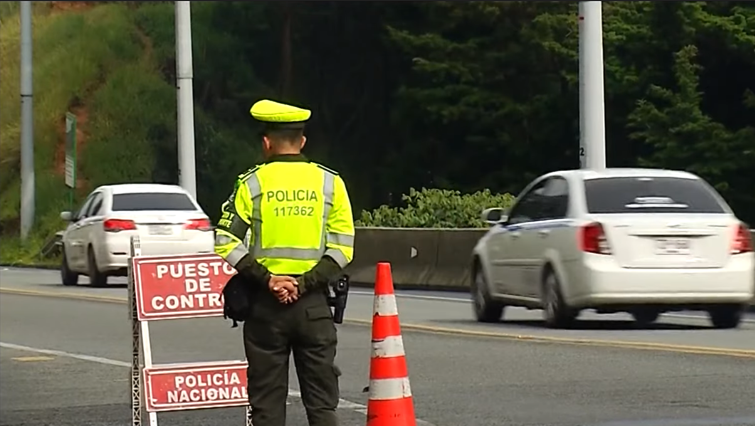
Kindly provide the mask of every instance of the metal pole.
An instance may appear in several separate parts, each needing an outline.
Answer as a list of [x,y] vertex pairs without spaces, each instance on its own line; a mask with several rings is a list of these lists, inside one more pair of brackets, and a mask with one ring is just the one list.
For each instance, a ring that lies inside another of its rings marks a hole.
[[33,125],[32,46],[32,36],[31,1],[21,1],[20,8],[21,34],[21,80],[20,85],[21,107],[21,201],[20,234],[22,241],[26,241],[33,225],[35,213],[35,181],[34,158]]
[[178,154],[179,181],[181,186],[196,198],[195,142],[194,137],[193,86],[192,45],[190,1],[175,1],[176,54],[177,82]]
[[602,15],[602,1],[585,1],[579,3],[579,59],[580,109],[580,168],[601,169],[606,168],[605,131],[604,78],[603,54]]

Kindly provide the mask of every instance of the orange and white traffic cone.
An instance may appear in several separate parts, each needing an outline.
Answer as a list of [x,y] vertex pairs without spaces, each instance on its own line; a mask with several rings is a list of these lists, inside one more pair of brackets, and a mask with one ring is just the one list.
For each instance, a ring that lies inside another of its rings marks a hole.
[[390,263],[378,263],[375,282],[372,333],[372,352],[370,370],[369,398],[367,408],[367,426],[416,426],[416,422],[407,366],[391,272]]

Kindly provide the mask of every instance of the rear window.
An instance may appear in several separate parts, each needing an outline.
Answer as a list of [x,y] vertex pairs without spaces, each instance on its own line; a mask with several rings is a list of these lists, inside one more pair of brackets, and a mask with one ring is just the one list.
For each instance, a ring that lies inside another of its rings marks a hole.
[[125,194],[114,194],[112,210],[115,211],[192,211],[198,209],[186,194],[178,193],[129,193]]
[[585,187],[588,212],[596,214],[631,213],[726,213],[726,211],[709,188],[699,180],[661,177],[623,177],[586,180]]

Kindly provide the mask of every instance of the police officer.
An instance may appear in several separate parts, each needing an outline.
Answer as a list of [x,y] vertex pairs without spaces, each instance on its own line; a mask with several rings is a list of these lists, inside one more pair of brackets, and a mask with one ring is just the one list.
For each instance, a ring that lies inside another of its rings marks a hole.
[[[249,317],[244,324],[244,341],[248,367],[248,392],[254,426],[285,426],[290,352],[292,352],[299,381],[302,399],[310,426],[337,426],[336,408],[339,400],[338,369],[334,364],[337,342],[336,330],[327,301],[328,284],[353,258],[354,223],[349,198],[342,178],[334,171],[308,160],[301,152],[306,142],[303,130],[311,111],[263,99],[252,106],[250,115],[265,124],[262,139],[265,162],[240,175],[234,191],[222,208],[222,217],[216,228],[216,252],[234,267],[254,292]],[[248,248],[243,242],[249,228],[251,232]]]

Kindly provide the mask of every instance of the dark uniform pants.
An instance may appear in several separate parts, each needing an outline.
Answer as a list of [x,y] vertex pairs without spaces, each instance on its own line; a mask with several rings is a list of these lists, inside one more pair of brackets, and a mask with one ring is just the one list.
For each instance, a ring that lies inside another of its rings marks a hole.
[[338,426],[336,411],[339,398],[338,377],[340,373],[334,362],[336,354],[337,335],[325,294],[309,293],[290,305],[282,305],[268,292],[261,292],[254,303],[250,319],[244,322],[244,338],[246,357],[248,361],[248,392],[254,426],[284,426],[286,418],[286,401],[288,392],[289,360],[292,351],[300,387],[302,400],[310,426]]

